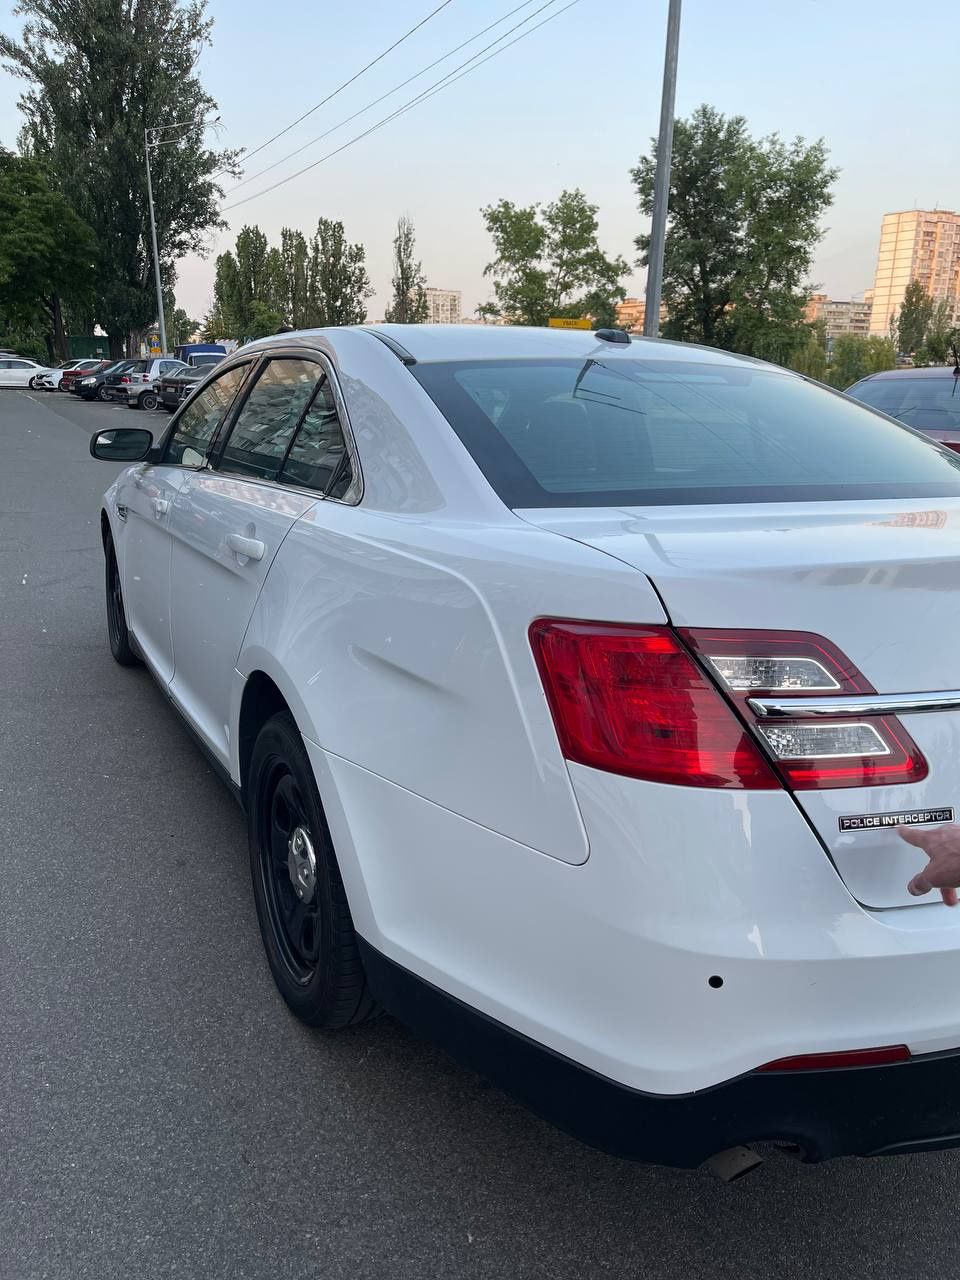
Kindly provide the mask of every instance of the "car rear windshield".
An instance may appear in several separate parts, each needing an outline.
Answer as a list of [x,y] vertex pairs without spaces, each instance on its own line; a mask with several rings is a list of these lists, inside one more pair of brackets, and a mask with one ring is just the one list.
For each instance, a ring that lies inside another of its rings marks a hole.
[[789,374],[754,366],[601,356],[584,360],[528,360],[421,363],[410,367],[505,503],[513,508],[621,505],[647,505],[960,496],[960,459],[841,396]]
[[900,377],[867,379],[848,390],[851,396],[920,430],[960,430],[960,378],[948,371],[942,376],[920,378]]

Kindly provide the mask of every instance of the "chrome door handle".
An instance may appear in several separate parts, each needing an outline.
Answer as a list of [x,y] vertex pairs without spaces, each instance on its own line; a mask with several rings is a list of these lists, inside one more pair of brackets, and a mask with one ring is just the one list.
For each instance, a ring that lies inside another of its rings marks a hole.
[[169,500],[162,498],[153,498],[152,503],[156,519],[161,519],[167,512],[169,508]]
[[244,557],[249,560],[260,561],[265,553],[265,545],[262,541],[237,534],[230,534],[227,538],[227,544],[231,551],[238,557]]

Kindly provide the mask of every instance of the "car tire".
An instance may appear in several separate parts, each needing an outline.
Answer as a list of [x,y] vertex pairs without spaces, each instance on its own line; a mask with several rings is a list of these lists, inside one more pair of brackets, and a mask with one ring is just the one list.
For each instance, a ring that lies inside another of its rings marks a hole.
[[97,388],[95,395],[96,399],[102,402],[109,402],[112,398],[110,393],[105,385],[102,385]]
[[56,390],[59,392],[67,392],[69,389],[64,380],[61,378],[57,385]]
[[112,655],[119,665],[128,667],[140,665],[140,659],[132,647],[131,638],[127,627],[117,560],[112,539],[108,537],[105,546],[105,570],[106,604],[108,636]]
[[39,376],[34,376],[29,379],[28,384],[28,388],[32,390],[39,390]]
[[254,895],[262,938],[273,977],[283,998],[299,1019],[311,1026],[331,1030],[359,1024],[379,1011],[366,983],[350,911],[309,758],[293,718],[284,711],[269,718],[255,740],[247,780],[247,806],[250,860]]
[[157,408],[158,398],[155,392],[149,391],[140,395],[137,402],[137,407],[143,410],[149,411]]

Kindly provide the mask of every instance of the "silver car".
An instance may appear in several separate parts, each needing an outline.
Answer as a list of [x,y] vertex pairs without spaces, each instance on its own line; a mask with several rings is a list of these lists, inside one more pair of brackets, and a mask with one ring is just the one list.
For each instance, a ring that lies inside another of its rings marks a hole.
[[140,409],[156,409],[158,402],[158,385],[161,377],[188,368],[183,362],[170,357],[152,357],[138,360],[118,375],[116,385],[110,387],[113,399],[126,399],[128,407]]

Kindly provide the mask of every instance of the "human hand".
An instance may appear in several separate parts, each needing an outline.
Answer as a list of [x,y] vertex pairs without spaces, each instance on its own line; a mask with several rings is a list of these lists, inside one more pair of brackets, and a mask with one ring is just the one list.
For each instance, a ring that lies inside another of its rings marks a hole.
[[944,903],[949,906],[955,906],[959,903],[957,890],[960,885],[960,824],[947,824],[936,828],[899,828],[898,833],[905,842],[923,851],[929,859],[928,865],[908,883],[908,892],[914,896],[922,896],[934,889],[939,889]]

